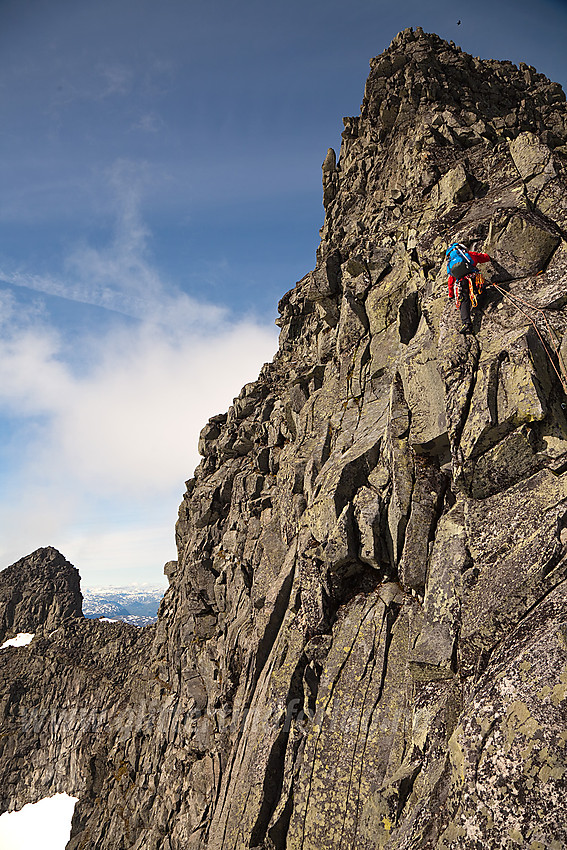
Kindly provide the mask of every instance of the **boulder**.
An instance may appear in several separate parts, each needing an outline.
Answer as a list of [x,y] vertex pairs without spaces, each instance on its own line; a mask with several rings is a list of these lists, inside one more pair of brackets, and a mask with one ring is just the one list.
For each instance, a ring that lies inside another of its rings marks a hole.
[[470,181],[464,166],[460,164],[444,175],[433,188],[431,192],[431,201],[438,208],[445,208],[471,200],[474,194]]
[[544,270],[553,253],[560,243],[560,236],[545,223],[534,216],[519,210],[512,215],[502,216],[498,213],[491,221],[484,249],[503,266],[510,277],[515,278],[528,277]]
[[549,148],[541,142],[535,134],[530,132],[523,132],[509,143],[510,152],[515,165],[524,181],[527,181],[539,174],[543,172],[551,160],[551,152]]

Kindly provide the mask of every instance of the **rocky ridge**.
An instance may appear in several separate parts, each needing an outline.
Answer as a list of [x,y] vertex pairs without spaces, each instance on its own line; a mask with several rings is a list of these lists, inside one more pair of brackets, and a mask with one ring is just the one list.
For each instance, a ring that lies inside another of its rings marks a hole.
[[[38,632],[30,646],[1,651],[0,741],[3,809],[62,790],[79,797],[68,848],[136,848],[140,850],[311,850],[520,847],[557,850],[567,843],[566,765],[567,675],[567,425],[559,359],[542,348],[556,336],[567,360],[567,112],[563,90],[529,66],[477,59],[419,29],[403,31],[371,65],[360,116],[346,119],[340,155],[330,149],[323,164],[324,221],[316,266],[280,301],[280,351],[224,413],[208,421],[199,439],[202,462],[187,485],[177,524],[178,560],[165,566],[170,583],[156,625],[146,629],[82,620],[74,611],[25,629]],[[483,272],[505,292],[490,289],[474,318],[475,336],[460,336],[458,314],[446,296],[445,245],[456,238],[494,258]],[[519,296],[545,313],[549,329],[538,319],[539,331],[509,299]],[[5,586],[16,587],[18,571],[12,568]],[[16,628],[15,618],[2,613],[6,629]]]

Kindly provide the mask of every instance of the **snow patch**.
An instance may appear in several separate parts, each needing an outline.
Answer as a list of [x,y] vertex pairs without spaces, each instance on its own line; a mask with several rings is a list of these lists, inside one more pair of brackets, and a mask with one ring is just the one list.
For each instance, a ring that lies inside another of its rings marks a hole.
[[77,798],[61,793],[32,804],[27,804],[19,811],[6,813],[0,816],[0,849],[5,850],[30,850],[35,847],[44,850],[63,850],[70,838],[72,816]]
[[27,645],[32,641],[36,634],[28,633],[18,633],[16,637],[6,640],[0,647],[2,649],[9,647],[19,647]]

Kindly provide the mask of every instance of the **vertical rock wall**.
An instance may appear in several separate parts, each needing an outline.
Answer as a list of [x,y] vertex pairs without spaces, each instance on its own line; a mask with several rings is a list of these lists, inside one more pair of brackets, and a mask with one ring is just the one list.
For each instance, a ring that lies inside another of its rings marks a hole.
[[[372,65],[359,118],[346,118],[340,155],[329,150],[322,167],[325,216],[316,266],[280,301],[280,348],[274,360],[238,395],[228,413],[212,418],[200,434],[201,463],[188,485],[177,523],[178,560],[165,567],[170,581],[157,624],[136,641],[125,631],[119,654],[131,668],[121,687],[124,700],[93,744],[96,753],[68,791],[81,793],[69,847],[207,850],[317,850],[491,847],[562,848],[567,842],[565,784],[567,665],[567,443],[566,398],[553,342],[567,355],[567,185],[567,113],[563,91],[529,66],[477,60],[435,36],[407,30]],[[474,315],[474,335],[460,335],[458,312],[446,296],[445,246],[455,239],[494,258],[482,271],[506,293],[489,288]],[[101,683],[88,693],[104,707],[110,698]],[[537,327],[507,296],[529,302]],[[64,747],[82,742],[80,729],[72,727]]]
[[203,647],[188,646],[178,663],[202,671],[208,705],[199,726],[225,721],[215,736],[222,768],[202,838],[208,848],[302,848],[468,846],[507,846],[514,840],[563,843],[562,807],[565,650],[562,620],[567,443],[565,395],[535,329],[510,301],[493,289],[474,318],[475,336],[460,336],[458,314],[445,295],[444,248],[455,238],[492,255],[485,277],[543,309],[559,341],[566,330],[565,171],[566,112],[563,91],[527,66],[476,60],[435,37],[406,31],[372,65],[360,117],[346,120],[340,157],[329,151],[322,166],[326,217],[315,269],[281,300],[279,355],[239,397],[225,419],[210,422],[200,437],[203,460],[181,506],[178,530],[180,557],[169,600],[189,586],[196,599],[190,622],[162,618],[157,632],[179,651],[178,628],[203,635]]

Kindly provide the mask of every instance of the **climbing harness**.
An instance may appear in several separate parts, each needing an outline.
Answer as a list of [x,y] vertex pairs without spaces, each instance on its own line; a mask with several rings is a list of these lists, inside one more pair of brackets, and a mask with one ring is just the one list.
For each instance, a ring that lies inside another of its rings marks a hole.
[[480,272],[475,272],[457,281],[455,296],[456,307],[459,309],[462,301],[462,291],[461,286],[468,282],[471,307],[476,307],[478,303],[478,297],[485,286],[485,281]]
[[[517,295],[512,295],[494,282],[487,285],[493,287],[512,303],[528,320],[534,328],[539,338],[545,352],[555,372],[559,379],[565,394],[567,395],[567,369],[564,362],[559,348],[560,342],[555,331],[550,324],[545,314],[544,309],[534,305]],[[535,320],[523,307],[527,308],[542,316],[547,328],[549,334],[551,345],[555,354],[559,368],[556,365],[541,332],[537,325]]]

